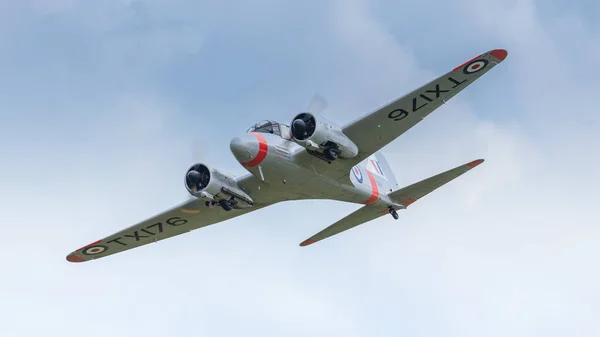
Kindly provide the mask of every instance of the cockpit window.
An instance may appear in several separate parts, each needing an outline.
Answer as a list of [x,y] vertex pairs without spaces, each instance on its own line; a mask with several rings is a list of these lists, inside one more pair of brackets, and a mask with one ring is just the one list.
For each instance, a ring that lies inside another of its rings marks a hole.
[[262,121],[249,128],[247,132],[250,133],[250,132],[267,133],[275,134],[281,137],[281,132],[279,123],[275,122],[267,121]]

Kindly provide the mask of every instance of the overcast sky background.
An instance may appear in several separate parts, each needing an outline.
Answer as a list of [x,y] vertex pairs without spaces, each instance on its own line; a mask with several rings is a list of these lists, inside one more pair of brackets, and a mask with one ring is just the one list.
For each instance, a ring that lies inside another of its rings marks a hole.
[[[600,296],[598,194],[600,188],[599,115],[600,5],[596,2],[504,0],[404,1],[151,1],[1,0],[0,5],[0,156],[0,206],[2,210],[0,336],[333,336],[512,336],[600,336]],[[186,200],[183,173],[192,163],[192,144],[202,144],[202,160],[234,175],[246,173],[229,152],[229,140],[263,118],[287,121],[306,107],[315,91],[328,98],[327,116],[342,124],[406,93],[479,54],[498,47],[510,51],[507,59],[384,150],[402,186],[480,157],[486,163],[401,212],[398,222],[388,216],[303,249],[298,244],[359,206],[321,200],[286,203],[151,245],[88,263],[72,264],[64,259],[69,252]]]

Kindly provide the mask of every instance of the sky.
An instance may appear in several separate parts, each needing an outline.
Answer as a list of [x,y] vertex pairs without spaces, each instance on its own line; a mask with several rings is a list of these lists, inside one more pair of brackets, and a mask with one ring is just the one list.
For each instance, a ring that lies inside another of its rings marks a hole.
[[[600,335],[599,226],[596,201],[600,183],[600,119],[597,107],[600,48],[599,3],[593,2],[510,0],[407,1],[311,0],[299,2],[259,1],[148,1],[0,0],[0,117],[0,208],[4,219],[0,238],[1,336],[247,336],[577,336]],[[283,203],[155,244],[87,263],[75,264],[65,261],[67,253],[186,200],[183,175],[196,159],[236,176],[246,174],[229,151],[229,140],[260,120],[273,119],[288,123],[318,93],[330,103],[324,115],[342,125],[432,80],[484,51],[499,48],[509,50],[507,59],[383,150],[401,185],[406,185],[482,157],[487,162],[402,211],[397,222],[387,216],[305,248],[298,244],[360,206],[332,201],[303,201]]]

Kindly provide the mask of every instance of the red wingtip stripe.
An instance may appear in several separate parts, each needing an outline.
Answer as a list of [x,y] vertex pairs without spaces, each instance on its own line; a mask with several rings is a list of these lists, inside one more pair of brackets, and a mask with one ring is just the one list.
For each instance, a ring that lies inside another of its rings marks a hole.
[[452,71],[456,71],[462,68],[469,63],[474,60],[482,56],[481,55],[481,54],[467,61],[453,69]]
[[490,54],[495,58],[501,61],[502,61],[507,57],[508,53],[506,50],[502,49],[496,49],[490,52]]
[[82,250],[88,247],[92,246],[101,242],[103,240],[100,240],[96,241],[80,248],[76,250],[78,251]]
[[74,255],[68,255],[66,258],[67,261],[75,263],[84,262],[86,261],[82,258],[78,256]]
[[268,144],[265,139],[264,136],[258,133],[252,132],[252,133],[257,139],[259,143],[259,148],[258,152],[255,157],[251,161],[243,163],[241,163],[242,166],[247,167],[252,167],[256,166],[262,162],[265,158],[268,152]]
[[467,166],[471,167],[472,168],[473,168],[479,165],[484,162],[484,159],[477,159],[479,160],[475,160],[467,164]]
[[[488,54],[497,59],[501,61],[502,61],[507,57],[508,53],[506,50],[502,49],[497,49],[490,51]],[[460,65],[452,70],[452,71],[456,71],[464,67],[464,66],[478,58],[479,58],[484,54],[481,54]]]
[[317,241],[310,239],[308,239],[306,240],[301,243],[300,242],[300,246],[306,246],[314,243]]

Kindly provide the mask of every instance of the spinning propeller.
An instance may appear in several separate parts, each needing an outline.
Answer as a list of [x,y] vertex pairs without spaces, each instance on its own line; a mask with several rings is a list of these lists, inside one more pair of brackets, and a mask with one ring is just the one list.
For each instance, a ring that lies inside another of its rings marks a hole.
[[328,104],[325,98],[321,96],[317,93],[316,92],[309,104],[307,111],[308,112],[315,114],[320,114],[327,108]]

